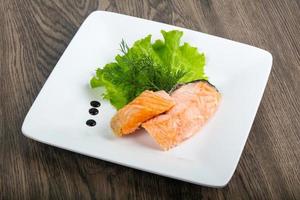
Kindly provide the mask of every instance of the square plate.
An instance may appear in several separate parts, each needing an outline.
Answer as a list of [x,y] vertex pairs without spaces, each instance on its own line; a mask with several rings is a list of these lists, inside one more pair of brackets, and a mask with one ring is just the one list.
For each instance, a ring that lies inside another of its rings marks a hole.
[[[215,187],[222,187],[228,183],[234,172],[239,160],[261,99],[272,66],[272,57],[270,53],[261,49],[218,37],[174,26],[119,14],[101,11],[95,11],[85,20],[60,59],[34,102],[25,119],[21,131],[28,137],[44,143],[86,155],[149,172],[197,184]],[[206,71],[212,83],[217,87],[222,94],[222,102],[216,114],[199,133],[177,147],[165,152],[160,150],[150,136],[142,131],[127,137],[118,138],[113,135],[109,123],[116,110],[109,103],[101,98],[101,89],[92,90],[89,86],[89,81],[96,68],[114,60],[114,56],[119,52],[119,43],[123,37],[131,45],[136,40],[152,33],[153,39],[161,38],[160,30],[167,30],[178,29],[184,32],[182,40],[198,48],[201,52],[205,52],[207,59]],[[90,100],[100,100],[102,104],[98,115],[92,116],[88,113]],[[97,121],[97,126],[89,127],[84,123],[91,117]]]

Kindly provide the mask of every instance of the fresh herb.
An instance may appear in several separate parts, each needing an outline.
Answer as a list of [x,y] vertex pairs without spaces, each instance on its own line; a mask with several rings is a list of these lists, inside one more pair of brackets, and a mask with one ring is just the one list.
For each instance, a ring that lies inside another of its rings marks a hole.
[[120,51],[124,54],[126,54],[128,52],[129,48],[129,47],[125,41],[124,40],[123,38],[120,44]]
[[180,39],[184,33],[175,30],[170,32],[162,31],[165,41],[157,40],[153,45],[151,42],[151,35],[135,42],[131,49],[123,39],[120,44],[120,49],[122,54],[115,57],[116,62],[108,63],[101,70],[100,68],[96,70],[96,75],[92,78],[90,83],[93,88],[103,86],[107,89],[104,94],[104,98],[108,99],[117,109],[121,108],[145,90],[150,90],[155,91],[162,90],[169,91],[178,83],[183,83],[199,79],[207,79],[207,78],[204,72],[205,58],[204,54],[200,54],[196,48],[190,46],[187,42],[180,46]]

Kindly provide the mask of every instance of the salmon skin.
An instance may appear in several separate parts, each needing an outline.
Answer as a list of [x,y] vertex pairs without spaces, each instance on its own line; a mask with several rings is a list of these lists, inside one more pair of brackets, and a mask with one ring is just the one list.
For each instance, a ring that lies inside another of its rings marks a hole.
[[129,134],[133,132],[144,122],[162,113],[167,111],[176,104],[174,101],[169,95],[169,94],[164,91],[159,91],[155,92],[147,90],[141,93],[141,94],[128,104],[119,110],[116,114],[111,121],[111,126],[115,134],[119,136]]
[[175,106],[165,113],[153,118],[142,124],[142,125],[160,146],[163,150],[167,150],[177,145],[193,135],[198,132],[213,115],[216,111],[220,101],[221,96],[217,89],[207,81],[201,81],[192,82],[184,85],[180,85],[172,92],[171,96],[175,102]]

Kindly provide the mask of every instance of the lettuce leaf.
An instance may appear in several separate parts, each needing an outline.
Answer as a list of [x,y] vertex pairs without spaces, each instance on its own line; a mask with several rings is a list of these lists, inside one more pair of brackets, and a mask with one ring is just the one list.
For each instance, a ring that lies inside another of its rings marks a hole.
[[99,87],[106,87],[104,98],[109,100],[114,107],[119,109],[128,103],[145,90],[150,90],[155,91],[162,90],[169,91],[178,83],[184,83],[200,79],[208,79],[204,72],[205,60],[205,55],[198,52],[197,48],[190,46],[187,42],[180,46],[180,40],[183,34],[181,31],[175,30],[168,32],[161,30],[164,40],[156,40],[152,45],[151,40],[151,35],[135,42],[133,46],[130,49],[123,41],[121,47],[123,54],[118,54],[115,58],[115,62],[106,64],[102,69],[98,68],[96,71],[96,75],[91,79],[90,84],[92,88]]
[[185,76],[181,78],[180,83],[189,82],[198,79],[203,79],[207,80],[207,76],[206,76],[204,71],[205,61],[205,57],[204,53],[199,53],[196,47],[191,47],[188,43],[184,43],[184,45],[180,46],[180,40],[183,34],[183,32],[175,30],[167,32],[162,30],[161,32],[164,38],[164,41],[158,40],[153,44],[153,48],[163,63],[163,65],[170,65],[175,69],[182,68],[189,72]]

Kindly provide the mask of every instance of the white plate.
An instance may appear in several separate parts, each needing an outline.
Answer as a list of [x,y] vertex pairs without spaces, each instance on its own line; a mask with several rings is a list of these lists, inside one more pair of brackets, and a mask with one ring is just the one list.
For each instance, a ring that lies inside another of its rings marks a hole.
[[[202,33],[182,28],[138,18],[102,11],[95,11],[84,22],[63,54],[34,102],[23,123],[22,131],[26,136],[38,141],[51,145],[97,158],[149,172],[197,184],[215,187],[225,186],[233,175],[246,141],[264,90],[272,64],[272,57],[269,52],[255,47]],[[216,114],[200,132],[193,137],[177,147],[166,152],[160,150],[148,134],[142,131],[129,137],[117,138],[113,135],[109,125],[110,119],[116,111],[109,103],[101,99],[101,89],[91,90],[88,83],[96,67],[101,66],[113,60],[115,55],[119,52],[119,43],[123,37],[131,45],[134,41],[152,33],[154,39],[161,38],[160,30],[167,30],[178,29],[184,31],[183,41],[188,42],[206,54],[207,60],[206,70],[211,82],[219,89],[223,97],[220,107]],[[100,100],[102,104],[99,115],[92,116],[88,113],[90,100]],[[89,127],[84,123],[91,118],[97,121],[96,127]]]

